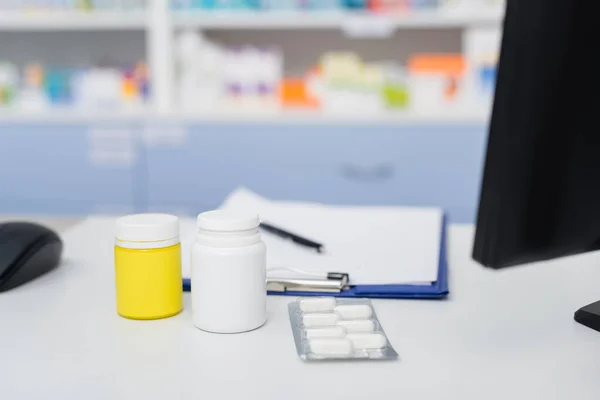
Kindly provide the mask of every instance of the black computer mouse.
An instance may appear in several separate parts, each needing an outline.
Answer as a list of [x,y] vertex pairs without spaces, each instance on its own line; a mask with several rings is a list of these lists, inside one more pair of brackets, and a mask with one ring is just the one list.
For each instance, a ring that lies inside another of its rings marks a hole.
[[14,288],[35,279],[57,267],[60,261],[63,245],[59,236],[51,230],[42,226],[33,223],[13,222],[0,224],[0,292]]

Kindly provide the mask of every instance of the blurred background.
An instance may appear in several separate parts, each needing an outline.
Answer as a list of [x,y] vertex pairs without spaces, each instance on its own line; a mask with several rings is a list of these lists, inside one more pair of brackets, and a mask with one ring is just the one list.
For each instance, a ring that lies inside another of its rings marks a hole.
[[219,206],[227,194],[242,185],[272,199],[313,201],[333,204],[439,206],[447,210],[452,223],[472,223],[475,219],[487,126],[491,109],[504,8],[503,0],[0,0],[0,216],[5,219],[25,216],[68,223],[87,215],[159,211],[191,216]]

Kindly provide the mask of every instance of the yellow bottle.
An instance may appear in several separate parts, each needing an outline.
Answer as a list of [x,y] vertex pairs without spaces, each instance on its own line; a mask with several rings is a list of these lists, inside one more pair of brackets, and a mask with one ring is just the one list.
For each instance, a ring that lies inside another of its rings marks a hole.
[[116,225],[115,260],[116,290],[116,302],[118,314],[126,318],[144,320],[149,320],[170,317],[179,313],[183,309],[182,291],[181,253],[178,218],[174,216],[165,214],[138,214],[118,218]]

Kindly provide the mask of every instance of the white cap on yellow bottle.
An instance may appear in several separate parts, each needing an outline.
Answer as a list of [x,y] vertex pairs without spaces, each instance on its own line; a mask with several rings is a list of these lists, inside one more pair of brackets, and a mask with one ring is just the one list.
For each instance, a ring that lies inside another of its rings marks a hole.
[[179,222],[177,217],[169,214],[135,214],[118,218],[116,224],[116,245],[123,248],[142,249],[160,248],[172,246],[180,242],[179,235]]

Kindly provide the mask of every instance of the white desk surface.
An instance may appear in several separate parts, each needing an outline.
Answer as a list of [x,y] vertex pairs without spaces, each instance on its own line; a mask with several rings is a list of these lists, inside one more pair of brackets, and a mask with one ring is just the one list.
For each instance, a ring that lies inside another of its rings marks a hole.
[[437,399],[597,399],[600,394],[600,334],[572,321],[575,309],[600,298],[600,253],[496,272],[484,269],[470,259],[473,227],[459,226],[450,228],[449,252],[452,296],[446,301],[383,300],[373,301],[383,326],[402,359],[396,362],[354,362],[307,364],[297,358],[287,314],[288,297],[269,297],[269,323],[255,332],[237,335],[217,335],[201,332],[192,325],[189,294],[185,295],[185,311],[171,319],[143,322],[126,320],[116,315],[112,252],[114,219],[92,218],[65,232],[65,261],[58,270],[16,290],[0,294],[0,398],[10,400],[33,399],[154,399],[161,400],[186,399]]

